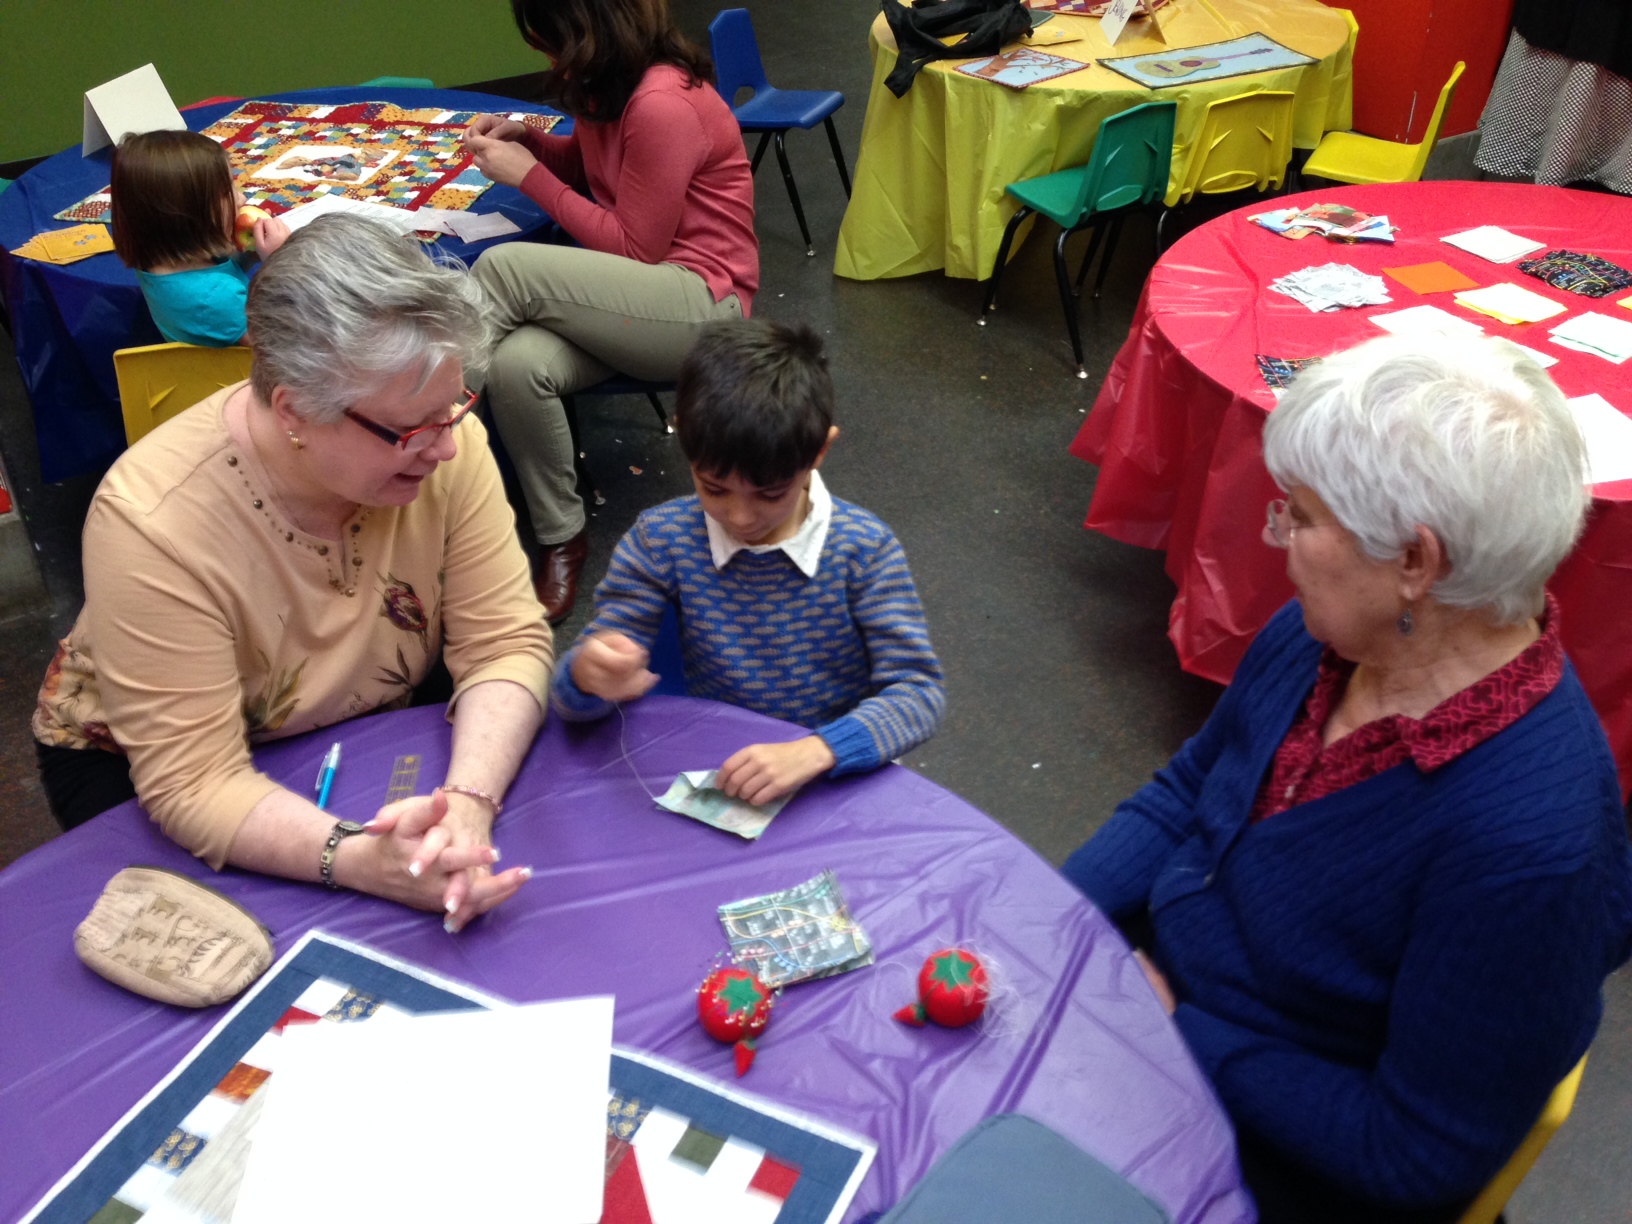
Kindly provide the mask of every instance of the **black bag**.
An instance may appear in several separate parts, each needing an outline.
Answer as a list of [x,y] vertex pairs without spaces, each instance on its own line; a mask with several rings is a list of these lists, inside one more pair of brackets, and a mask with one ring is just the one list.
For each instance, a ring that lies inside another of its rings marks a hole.
[[[881,0],[881,6],[898,48],[898,63],[884,82],[896,97],[902,97],[910,88],[918,72],[931,60],[943,58],[969,58],[997,54],[1005,44],[1019,40],[1031,29],[1030,13],[1018,0],[943,0],[939,3],[916,0],[910,9],[896,0]],[[968,36],[950,47],[940,42],[940,37],[963,32]]]

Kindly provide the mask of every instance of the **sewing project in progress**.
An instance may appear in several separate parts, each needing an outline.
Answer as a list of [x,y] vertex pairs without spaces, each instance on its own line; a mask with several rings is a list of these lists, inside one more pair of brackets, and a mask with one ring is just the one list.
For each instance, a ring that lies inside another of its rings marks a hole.
[[[248,202],[276,215],[330,193],[405,209],[428,207],[452,211],[468,210],[492,183],[476,169],[462,142],[463,129],[482,112],[401,108],[385,101],[327,105],[248,101],[203,131],[227,150],[236,184]],[[110,219],[109,193],[105,188],[55,215],[57,220],[107,223]],[[518,112],[506,116],[545,133],[551,130],[562,117]]]
[[[293,1026],[412,1023],[414,1014],[507,1008],[508,1004],[358,945],[314,932],[301,939],[152,1093],[133,1108],[27,1217],[42,1224],[87,1220],[176,1224],[231,1224],[264,1098],[260,1091],[276,1076],[283,1033]],[[707,1219],[724,1224],[838,1224],[875,1157],[871,1142],[639,1052],[613,1047],[606,1115],[603,1224],[646,1224]],[[335,1101],[334,1120],[345,1118],[345,1101]],[[682,1007],[675,1024],[691,1023]]]
[[773,990],[793,983],[832,976],[873,963],[873,948],[866,934],[852,916],[833,871],[828,870],[796,887],[720,906],[718,913],[729,941],[733,960],[752,969],[761,982]]
[[1154,89],[1250,74],[1281,68],[1306,65],[1318,62],[1311,57],[1284,46],[1261,33],[1253,33],[1244,37],[1218,43],[1122,57],[1099,59],[1100,64],[1146,88]]

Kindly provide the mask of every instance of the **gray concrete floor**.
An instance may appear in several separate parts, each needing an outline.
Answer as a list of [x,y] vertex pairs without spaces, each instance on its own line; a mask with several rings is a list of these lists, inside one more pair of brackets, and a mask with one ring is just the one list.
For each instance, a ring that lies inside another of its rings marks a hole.
[[[1125,334],[1153,253],[1150,226],[1129,222],[1102,301],[1082,304],[1090,379],[1074,379],[1045,243],[1034,237],[1006,274],[1002,309],[987,328],[976,327],[977,286],[936,275],[865,284],[835,279],[831,260],[844,201],[823,134],[791,133],[790,156],[818,251],[807,259],[772,156],[761,166],[757,192],[764,281],[755,312],[767,318],[807,320],[826,336],[838,388],[842,434],[824,470],[834,491],[875,511],[893,526],[908,553],[947,674],[950,707],[944,728],[908,764],[981,807],[1052,862],[1060,862],[1201,725],[1220,689],[1180,671],[1164,632],[1172,590],[1159,554],[1119,544],[1081,528],[1095,471],[1065,452]],[[38,481],[28,407],[7,342],[0,340],[0,441],[38,550],[51,602],[34,614],[0,625],[0,865],[54,833],[36,778],[27,725],[34,693],[55,639],[71,621],[82,598],[77,533],[94,481],[42,487]],[[1536,1167],[1509,1209],[1510,1224],[1632,1223],[1632,976],[1623,970],[1608,983],[1608,1008],[1574,1115]],[[850,101],[836,116],[844,148],[854,164],[870,79],[865,31],[877,8],[870,0],[837,0],[818,6],[750,0],[770,80],[782,87],[840,89]],[[608,501],[592,518],[593,553],[586,581],[598,580],[613,544],[642,508],[689,490],[680,454],[642,399],[584,400],[581,411],[590,463]],[[674,0],[681,23],[699,39],[715,9],[701,0]],[[568,644],[588,617],[584,606],[559,635]]]

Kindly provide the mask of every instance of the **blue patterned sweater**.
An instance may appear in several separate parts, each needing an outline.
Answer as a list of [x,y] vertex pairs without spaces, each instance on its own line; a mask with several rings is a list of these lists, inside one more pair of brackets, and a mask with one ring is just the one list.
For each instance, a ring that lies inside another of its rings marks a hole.
[[1157,961],[1180,1000],[1174,1019],[1232,1117],[1281,1151],[1366,1198],[1401,1207],[1438,1205],[1471,1196],[1495,1174],[1532,1126],[1551,1090],[1588,1048],[1600,1019],[1602,981],[1632,950],[1632,862],[1614,764],[1597,718],[1570,666],[1554,690],[1515,723],[1429,774],[1411,762],[1251,825],[1255,794],[1313,684],[1323,647],[1307,634],[1294,601],[1262,630],[1204,728],[1065,865],[1065,874],[1112,917],[1150,909]]
[[[817,573],[809,579],[784,552],[738,552],[721,571],[713,565],[702,506],[694,495],[644,511],[621,541],[595,594],[596,615],[583,634],[617,630],[650,649],[668,605],[676,607],[688,690],[692,695],[727,702],[811,728],[826,741],[837,759],[833,775],[873,768],[923,743],[934,733],[944,708],[942,676],[903,551],[890,529],[871,513],[836,498]],[[579,689],[571,678],[577,645],[556,668],[551,705],[566,719],[589,719],[606,715],[612,705]]]

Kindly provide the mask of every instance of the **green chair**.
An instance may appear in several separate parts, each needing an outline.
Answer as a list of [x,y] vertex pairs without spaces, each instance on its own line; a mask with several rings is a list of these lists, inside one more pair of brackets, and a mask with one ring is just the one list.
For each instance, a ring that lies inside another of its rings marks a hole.
[[426,78],[395,76],[386,75],[377,77],[361,83],[360,87],[367,87],[376,86],[384,88],[427,89],[434,88],[433,80]]
[[[1087,378],[1075,302],[1103,236],[1107,236],[1093,295],[1098,298],[1127,211],[1161,201],[1167,191],[1177,107],[1172,101],[1137,106],[1102,121],[1088,164],[1007,185],[1005,190],[1022,204],[1006,227],[981,309],[981,324],[994,308],[1001,274],[1021,222],[1038,212],[1062,227],[1053,248],[1056,276],[1079,378]],[[1078,230],[1091,227],[1094,231],[1073,288],[1064,256],[1065,242]]]

